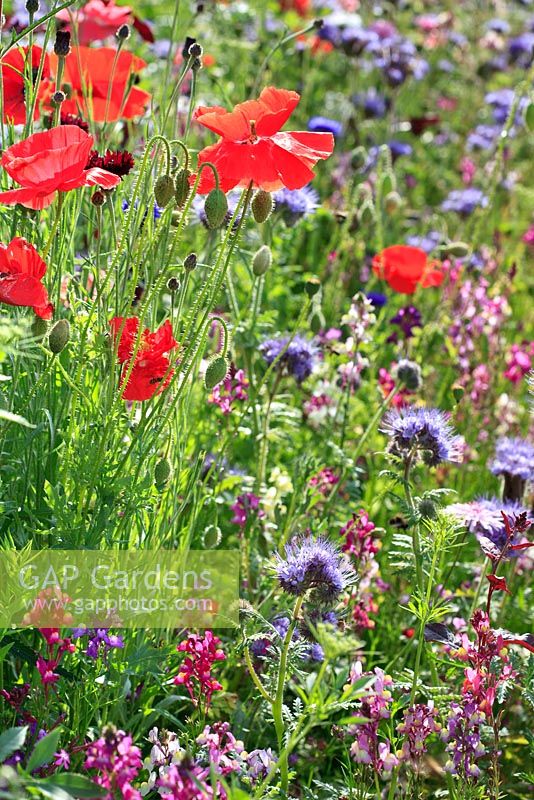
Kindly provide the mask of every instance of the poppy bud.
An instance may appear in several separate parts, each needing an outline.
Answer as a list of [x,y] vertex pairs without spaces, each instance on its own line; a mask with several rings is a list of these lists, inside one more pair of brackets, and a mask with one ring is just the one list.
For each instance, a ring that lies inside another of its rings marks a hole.
[[186,202],[190,192],[189,180],[191,173],[189,169],[183,168],[177,172],[175,180],[175,197],[178,207],[181,208]]
[[254,196],[251,205],[253,215],[256,222],[263,223],[269,218],[273,210],[274,205],[271,193],[259,189]]
[[43,338],[46,333],[48,329],[48,325],[47,321],[41,318],[36,316],[31,326],[31,332],[33,337],[39,340]]
[[70,327],[68,321],[64,319],[61,319],[56,322],[50,331],[48,339],[49,348],[53,354],[59,354],[64,349],[70,338]]
[[318,278],[311,278],[306,281],[305,288],[307,294],[310,299],[319,292],[321,288],[321,284]]
[[222,533],[220,528],[216,525],[209,525],[205,530],[202,539],[202,543],[205,548],[210,549],[217,547],[220,543],[222,539]]
[[398,192],[394,191],[390,191],[386,196],[384,200],[384,205],[385,209],[388,213],[392,213],[399,209],[402,204],[402,199]]
[[199,43],[195,41],[190,46],[188,50],[189,56],[196,58],[200,58],[203,53],[203,48]]
[[266,245],[262,245],[253,257],[252,267],[254,275],[259,276],[264,275],[270,267],[272,263],[272,254],[270,248]]
[[382,190],[385,195],[389,194],[389,193],[394,191],[395,187],[395,181],[393,175],[390,173],[386,173],[382,178]]
[[366,150],[361,146],[357,146],[353,151],[351,155],[351,167],[354,169],[359,169],[365,165],[366,161]]
[[419,503],[418,510],[421,518],[426,519],[435,519],[437,515],[437,508],[435,503],[431,499],[427,498],[423,498]]
[[167,174],[158,177],[154,187],[154,195],[158,206],[163,207],[167,206],[175,194],[175,187],[174,182],[171,176]]
[[373,206],[370,201],[366,201],[358,211],[358,221],[362,224],[367,224],[373,221],[375,217],[375,211]]
[[223,381],[228,373],[229,365],[227,359],[221,355],[215,355],[209,362],[207,366],[204,378],[204,382],[206,389],[210,390]]
[[179,279],[175,277],[171,277],[167,282],[167,288],[170,292],[174,292],[178,291],[180,287],[180,283]]
[[65,100],[66,99],[66,95],[63,91],[59,90],[58,89],[52,96],[51,100],[52,104],[56,107],[60,106]]
[[315,310],[312,315],[310,319],[310,327],[313,333],[316,334],[325,327],[325,318],[319,310]]
[[172,469],[169,460],[165,458],[163,458],[156,463],[154,470],[154,484],[159,491],[163,490],[171,477]]
[[119,42],[123,42],[127,40],[130,36],[130,27],[126,24],[122,24],[118,29],[115,34],[116,38]]
[[467,256],[470,250],[469,245],[460,241],[452,242],[448,244],[443,245],[440,250],[444,255],[451,256],[458,258],[463,258]]
[[40,5],[39,0],[27,0],[25,7],[29,14],[35,14],[39,9]]
[[202,62],[200,58],[195,58],[192,63],[191,66],[192,71],[195,72],[199,71],[202,67]]
[[422,376],[420,366],[416,363],[407,359],[401,359],[398,363],[395,372],[396,378],[403,383],[408,390],[412,391],[416,391],[420,389],[422,384]]
[[96,190],[93,194],[91,198],[91,202],[95,207],[99,207],[103,206],[106,202],[106,197],[105,193],[101,190]]
[[215,229],[222,225],[228,212],[228,204],[226,196],[220,189],[213,189],[207,196],[205,201],[204,210],[209,228]]
[[196,268],[197,262],[197,257],[196,253],[191,253],[184,259],[184,267],[188,272],[192,271]]
[[69,31],[61,30],[56,31],[56,37],[54,45],[54,52],[56,56],[61,57],[65,57],[69,55],[70,51],[70,43],[71,35]]

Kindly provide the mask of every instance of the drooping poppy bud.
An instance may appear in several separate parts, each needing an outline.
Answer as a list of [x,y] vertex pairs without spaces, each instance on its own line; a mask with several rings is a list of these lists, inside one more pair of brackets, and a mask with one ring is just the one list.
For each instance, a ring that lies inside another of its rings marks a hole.
[[154,186],[154,194],[157,205],[163,208],[166,207],[173,197],[175,193],[175,185],[171,176],[167,174],[158,177]]
[[226,196],[220,189],[214,189],[207,195],[204,207],[204,210],[209,228],[216,229],[222,225],[228,212],[228,204]]
[[272,194],[264,190],[258,190],[254,196],[251,205],[253,215],[256,222],[263,223],[269,218],[273,210],[274,204]]
[[221,355],[216,355],[209,361],[205,374],[204,381],[206,389],[211,390],[225,379],[229,369],[229,364],[227,359]]
[[267,245],[263,245],[255,254],[253,258],[252,267],[254,275],[259,276],[264,275],[270,267],[272,263],[272,254],[270,249]]
[[163,490],[171,477],[172,469],[169,460],[166,458],[161,458],[156,464],[154,470],[154,484],[159,491]]
[[189,180],[191,173],[189,169],[183,168],[176,173],[175,182],[175,197],[177,205],[179,208],[183,207],[189,196],[190,190]]
[[70,335],[70,327],[68,321],[64,319],[61,319],[56,322],[50,331],[48,339],[49,348],[53,354],[60,354],[69,341]]

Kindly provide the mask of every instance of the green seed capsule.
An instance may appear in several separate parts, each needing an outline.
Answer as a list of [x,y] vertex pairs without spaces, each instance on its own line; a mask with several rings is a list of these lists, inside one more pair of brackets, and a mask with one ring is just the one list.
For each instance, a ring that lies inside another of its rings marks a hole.
[[190,189],[189,180],[191,173],[189,169],[182,168],[176,175],[175,180],[175,199],[178,207],[181,208],[186,202],[190,193]]
[[68,342],[70,337],[70,327],[68,321],[63,319],[56,322],[50,331],[48,339],[49,347],[52,353],[59,354],[64,348]]
[[221,355],[216,355],[209,362],[205,372],[204,381],[206,389],[211,390],[217,385],[224,380],[228,372],[229,366],[227,359]]
[[272,263],[272,254],[270,248],[266,245],[262,245],[253,257],[252,267],[254,275],[259,276],[264,275],[270,267]]
[[172,470],[170,462],[167,458],[163,458],[157,462],[154,469],[154,484],[159,491],[163,490],[171,477]]
[[255,194],[251,204],[253,216],[256,222],[263,223],[269,218],[273,210],[274,204],[271,193],[259,189]]
[[219,228],[223,223],[228,212],[228,204],[226,196],[220,189],[213,189],[207,196],[204,207],[204,211],[207,219],[208,226],[213,229]]
[[156,181],[154,188],[154,193],[157,205],[161,207],[166,207],[173,197],[175,193],[175,187],[173,179],[170,175],[160,175]]

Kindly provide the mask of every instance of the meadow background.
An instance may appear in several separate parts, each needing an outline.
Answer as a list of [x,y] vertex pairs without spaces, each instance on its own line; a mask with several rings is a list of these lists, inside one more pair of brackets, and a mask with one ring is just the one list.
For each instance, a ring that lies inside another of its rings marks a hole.
[[[534,352],[531,299],[534,238],[533,102],[534,8],[530,2],[301,0],[258,2],[40,2],[0,3],[2,83],[0,201],[0,545],[3,550],[56,549],[237,549],[241,555],[239,627],[194,630],[179,616],[173,629],[122,630],[112,615],[107,626],[73,630],[66,615],[55,627],[0,630],[0,798],[95,798],[265,798],[529,798],[534,786],[532,588],[532,552],[528,547],[534,468],[531,380]],[[261,125],[266,106],[240,107],[223,125],[205,107],[233,108],[266,90],[274,121]],[[308,133],[277,139],[279,129]]]

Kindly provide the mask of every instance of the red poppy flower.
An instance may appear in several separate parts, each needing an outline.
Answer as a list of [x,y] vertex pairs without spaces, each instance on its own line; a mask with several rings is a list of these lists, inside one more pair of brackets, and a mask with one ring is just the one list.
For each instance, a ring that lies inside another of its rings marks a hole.
[[[25,87],[24,73],[26,60],[28,56],[28,47],[24,48],[13,48],[1,59],[4,111],[4,121],[16,124],[24,124],[26,120]],[[35,105],[33,118],[37,119],[39,115],[39,104],[47,94],[47,80],[50,76],[50,67],[48,55],[44,57],[41,83],[37,89],[37,101]],[[32,79],[35,81],[43,50],[37,46],[33,46],[31,51],[32,71]]]
[[[225,192],[237,186],[246,186],[252,181],[253,185],[267,191],[272,191],[285,187],[289,189],[300,189],[315,177],[311,168],[320,160],[328,158],[333,151],[334,139],[330,133],[293,132],[280,132],[280,128],[284,125],[299,102],[300,97],[296,92],[268,87],[261,92],[259,99],[239,103],[230,113],[221,107],[199,107],[193,116],[198,122],[221,136],[220,141],[199,152],[198,161],[199,165],[206,161],[212,162],[217,169],[220,181],[220,188]],[[214,188],[214,179],[211,170],[203,170],[199,190],[202,195]]]
[[[80,115],[99,123],[128,119],[143,115],[150,100],[150,94],[136,86],[131,86],[134,76],[146,66],[146,62],[126,51],[120,52],[113,70],[116,54],[116,49],[103,47],[98,49],[80,46],[72,48],[70,54],[66,57],[63,81],[71,87],[71,93],[63,103],[61,109],[63,113]],[[57,73],[57,56],[50,55],[52,72]]]
[[94,138],[77,126],[65,125],[34,134],[26,139],[7,148],[2,155],[1,164],[11,178],[21,184],[22,188],[0,192],[0,203],[8,205],[20,204],[30,209],[42,209],[47,207],[53,202],[56,191],[66,192],[84,186],[98,185],[107,189],[113,188],[120,182],[120,178],[101,168],[85,169],[93,144]]
[[413,294],[419,284],[423,287],[440,286],[444,279],[444,274],[440,267],[440,262],[435,260],[429,260],[426,253],[421,249],[413,246],[395,245],[383,250],[373,258],[373,270],[377,276],[386,281],[392,289],[400,293]]
[[83,45],[90,44],[94,41],[99,41],[114,35],[121,26],[130,23],[132,9],[127,6],[117,6],[113,0],[90,0],[83,7],[76,11],[69,9],[64,9],[57,14],[56,18],[65,23],[74,23],[77,27],[78,42]]
[[31,307],[38,316],[44,319],[50,319],[53,312],[53,306],[49,301],[47,292],[41,281],[46,271],[46,265],[33,246],[23,238],[16,237],[8,245],[0,244],[0,301],[13,306],[24,306]]
[[[141,401],[146,400],[159,393],[167,386],[171,379],[173,371],[170,367],[170,360],[164,355],[179,345],[174,338],[170,321],[166,321],[159,329],[152,333],[147,328],[143,331],[131,373],[122,396],[124,400],[134,400]],[[116,317],[110,321],[110,325],[114,339],[120,336],[117,353],[119,362],[124,364],[121,381],[121,385],[129,369],[137,338],[139,327],[139,319],[135,317],[128,318]]]

